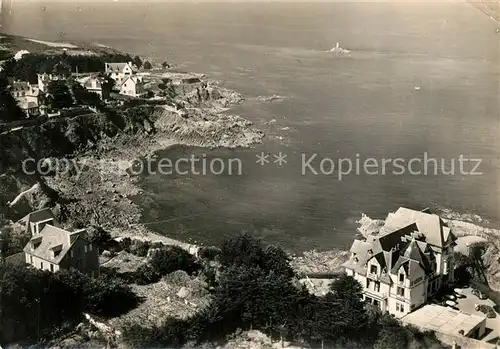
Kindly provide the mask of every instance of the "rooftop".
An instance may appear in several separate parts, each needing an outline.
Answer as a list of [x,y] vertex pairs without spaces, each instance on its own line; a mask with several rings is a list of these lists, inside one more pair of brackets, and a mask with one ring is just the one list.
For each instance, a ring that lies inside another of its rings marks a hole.
[[446,307],[433,304],[429,304],[405,316],[401,320],[406,323],[414,325],[418,327],[427,329],[450,335],[458,335],[460,330],[464,330],[464,335],[470,334],[481,322],[486,321],[486,318],[476,315],[463,312]]
[[[74,232],[70,232],[47,223],[38,235],[35,235],[25,247],[24,252],[50,262],[57,264],[60,262],[71,248],[75,240],[70,240],[70,235],[78,236],[78,238],[82,238],[85,234],[85,230]],[[32,242],[39,245],[32,249]]]

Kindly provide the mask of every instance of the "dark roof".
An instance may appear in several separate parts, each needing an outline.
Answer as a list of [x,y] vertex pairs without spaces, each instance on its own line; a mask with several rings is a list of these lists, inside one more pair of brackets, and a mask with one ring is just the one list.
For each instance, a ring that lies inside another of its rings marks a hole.
[[19,220],[18,223],[21,223],[26,225],[26,229],[30,229],[30,223],[40,222],[45,221],[49,219],[54,219],[55,221],[55,217],[52,211],[48,208],[45,208],[40,210],[32,212],[27,215]]

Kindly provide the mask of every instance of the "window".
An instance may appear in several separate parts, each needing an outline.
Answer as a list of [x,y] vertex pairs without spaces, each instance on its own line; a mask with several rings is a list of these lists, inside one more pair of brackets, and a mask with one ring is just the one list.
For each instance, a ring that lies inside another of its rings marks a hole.
[[33,256],[30,255],[30,264],[33,264]]
[[44,262],[40,262],[40,269],[43,269],[44,268],[43,263]]
[[87,253],[88,251],[88,247],[86,244],[84,247],[84,252]]
[[399,282],[402,282],[400,283],[404,282],[405,275],[403,274],[405,273],[400,273],[399,276]]
[[375,265],[371,265],[370,268],[370,273],[375,274],[377,274],[377,266]]
[[70,257],[73,258],[74,256],[73,250],[71,250],[70,253]]
[[50,271],[53,272],[54,270],[54,265],[52,264],[50,264]]
[[374,289],[376,292],[380,292],[380,282],[375,282],[374,285]]
[[401,287],[397,287],[397,294],[398,296],[402,296],[403,298],[404,294],[404,288]]
[[367,284],[366,288],[369,289],[371,288],[372,280],[368,279],[367,280]]
[[400,312],[404,312],[404,305],[400,303],[396,303],[396,311]]
[[89,251],[92,251],[92,244],[89,244]]

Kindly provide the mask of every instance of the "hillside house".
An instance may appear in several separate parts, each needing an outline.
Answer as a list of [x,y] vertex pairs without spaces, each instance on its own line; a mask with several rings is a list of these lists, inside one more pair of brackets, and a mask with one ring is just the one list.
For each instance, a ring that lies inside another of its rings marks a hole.
[[146,94],[146,92],[142,78],[143,77],[137,76],[130,76],[124,80],[120,87],[120,94],[127,96],[136,97],[140,97]]
[[431,214],[428,210],[417,211],[402,207],[394,213],[389,214],[384,225],[376,235],[371,235],[365,240],[354,240],[351,250],[351,258],[343,264],[347,274],[352,276],[363,285],[363,296],[364,300],[398,317],[402,317],[424,304],[444,285],[453,281],[453,255],[456,238],[450,229],[437,214]]
[[135,75],[137,71],[136,67],[131,62],[126,63],[105,63],[105,73],[112,78],[115,82],[115,88],[119,88],[126,79],[131,76]]
[[81,230],[70,232],[59,227],[52,212],[48,209],[38,211],[34,212],[23,218],[20,222],[25,223],[26,230],[32,234],[32,237],[25,247],[24,251],[26,263],[31,265],[37,269],[55,272],[61,269],[67,269],[74,268],[85,274],[92,276],[99,276],[99,254],[98,249],[87,240],[87,235],[85,229]]
[[39,89],[36,85],[32,85],[28,82],[20,81],[15,81],[10,85],[9,90],[11,94],[17,102],[20,108],[24,111],[27,116],[36,116],[40,114],[39,109],[41,98],[41,94]]
[[103,100],[105,100],[109,98],[111,90],[106,83],[106,79],[98,76],[88,76],[77,80],[86,90],[90,92],[95,93]]

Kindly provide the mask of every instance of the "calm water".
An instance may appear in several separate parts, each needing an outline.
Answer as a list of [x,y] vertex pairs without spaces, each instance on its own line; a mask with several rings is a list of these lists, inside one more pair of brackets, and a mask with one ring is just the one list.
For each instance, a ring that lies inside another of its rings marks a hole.
[[[240,158],[244,167],[242,176],[148,176],[140,182],[146,192],[136,200],[145,210],[144,221],[174,220],[150,225],[153,229],[182,238],[208,242],[245,229],[295,250],[349,246],[355,231],[355,221],[362,212],[380,218],[399,206],[448,208],[458,212],[479,214],[495,225],[500,222],[498,170],[499,160],[499,34],[495,34],[496,24],[470,5],[463,3],[405,3],[400,1],[379,3],[182,4],[108,4],[56,5],[46,4],[45,12],[37,5],[15,5],[11,16],[3,20],[10,32],[49,40],[90,40],[147,56],[181,63],[183,69],[207,73],[249,97],[276,94],[286,96],[286,100],[267,103],[250,100],[233,111],[251,120],[268,135],[264,144],[252,150],[216,150],[207,153],[212,157]],[[340,181],[333,176],[301,174],[301,154],[319,153],[318,157],[355,158],[422,158],[425,151],[434,158],[482,157],[481,176],[411,175],[350,175]],[[261,151],[272,154],[282,152],[288,155],[288,163],[280,168],[273,164],[255,165],[255,154]],[[181,148],[162,152],[158,156],[173,159],[195,153],[201,155],[203,150]],[[350,58],[341,58],[325,52],[337,42],[353,51]]]

